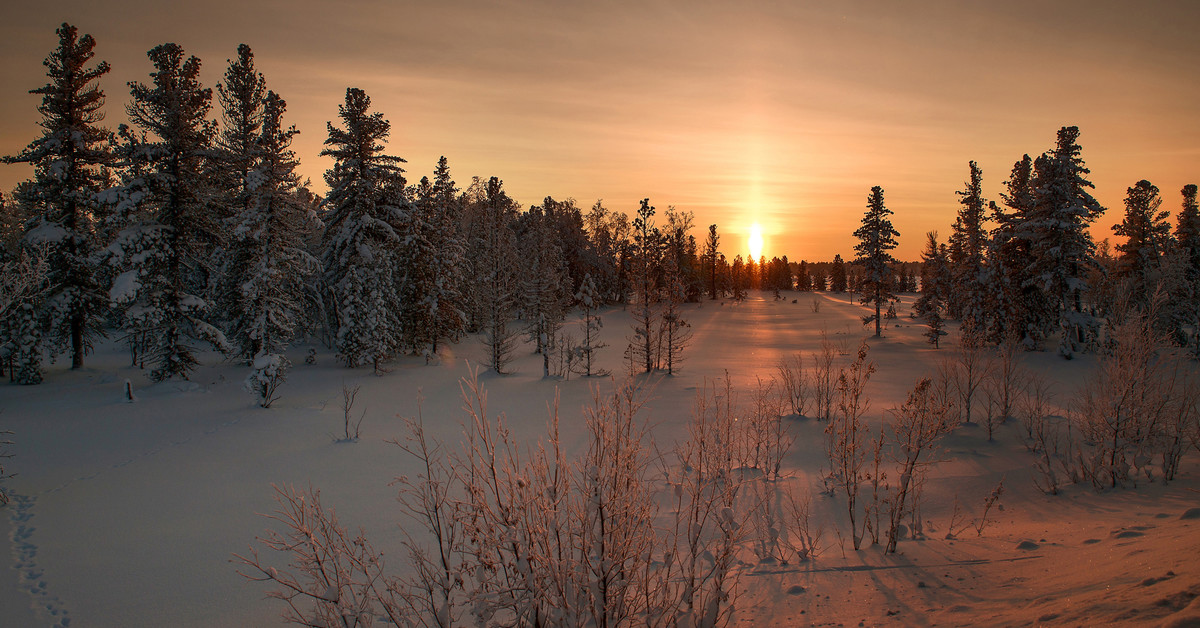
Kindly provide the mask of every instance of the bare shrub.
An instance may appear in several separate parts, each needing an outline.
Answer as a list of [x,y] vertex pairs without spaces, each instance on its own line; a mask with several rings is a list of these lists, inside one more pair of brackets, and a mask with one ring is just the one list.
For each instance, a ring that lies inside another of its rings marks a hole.
[[662,560],[668,577],[670,596],[676,605],[674,611],[665,618],[668,624],[704,626],[726,624],[736,596],[736,550],[746,533],[744,515],[737,512],[738,497],[743,485],[743,478],[733,472],[729,446],[737,436],[728,376],[723,400],[715,387],[708,388],[697,395],[689,428],[689,438],[675,450],[675,469],[668,472],[669,484],[673,489],[671,524],[665,539],[666,552]]
[[840,372],[837,385],[838,397],[838,411],[831,419],[826,429],[826,451],[831,467],[831,482],[846,496],[852,543],[855,550],[860,549],[865,531],[858,523],[858,495],[861,484],[869,479],[864,469],[866,452],[867,427],[863,418],[869,404],[869,399],[865,394],[865,386],[875,369],[874,364],[866,362],[868,347],[864,341],[860,346],[856,360]]
[[1200,447],[1200,375],[1189,361],[1179,353],[1172,353],[1163,367],[1167,381],[1167,393],[1170,397],[1170,407],[1166,413],[1155,438],[1154,448],[1158,451],[1161,458],[1161,471],[1165,483],[1174,480],[1183,456],[1190,442]]
[[985,349],[973,343],[963,342],[953,355],[943,359],[942,372],[949,374],[958,398],[962,422],[972,423],[972,407],[980,388],[992,370],[990,355]]
[[344,421],[343,425],[344,429],[344,436],[340,439],[335,439],[339,442],[357,442],[360,437],[360,429],[362,421],[365,416],[365,408],[355,420],[353,416],[353,407],[361,387],[359,384],[348,388],[343,382],[342,390]]
[[1178,357],[1162,336],[1153,328],[1153,315],[1126,310],[1115,313],[1111,321],[1107,341],[1108,351],[1099,357],[1095,375],[1089,378],[1076,396],[1071,413],[1072,422],[1079,431],[1082,442],[1078,457],[1084,474],[1096,488],[1113,487],[1136,481],[1139,470],[1151,477],[1153,456],[1163,443],[1160,437],[1173,421],[1169,417],[1180,411],[1178,398],[1185,381],[1180,378],[1187,370],[1175,367]]
[[793,491],[787,491],[787,496],[785,521],[786,527],[784,541],[801,562],[818,559],[822,551],[821,540],[823,533],[823,528],[813,522],[811,514],[811,493],[806,490],[798,495]]
[[804,364],[803,354],[797,353],[792,356],[781,358],[776,368],[781,386],[781,391],[794,415],[804,416],[809,404],[812,386],[810,381],[808,372]]
[[969,529],[975,529],[978,536],[982,536],[984,531],[992,522],[989,516],[998,503],[1004,492],[1004,478],[1002,477],[997,486],[985,497],[981,515],[977,518],[970,517],[968,513],[963,509],[956,495],[946,539],[953,539],[963,532]]
[[896,444],[896,461],[899,465],[899,476],[897,488],[889,503],[887,541],[885,552],[892,553],[896,551],[900,526],[906,512],[913,513],[913,521],[918,521],[918,491],[928,467],[932,462],[933,449],[938,441],[953,430],[955,423],[950,408],[943,399],[939,399],[932,387],[932,381],[927,378],[919,381],[901,406],[890,411],[891,419],[888,424]]
[[822,330],[819,351],[812,354],[812,390],[816,407],[815,411],[818,418],[828,421],[831,417],[837,382],[834,372],[834,363],[837,350],[835,345],[829,338],[826,332]]
[[388,440],[417,460],[420,472],[414,477],[402,476],[393,480],[393,486],[399,487],[397,498],[403,515],[425,534],[424,540],[411,533],[412,526],[399,525],[404,537],[403,543],[413,574],[396,582],[390,590],[405,607],[409,618],[418,620],[422,626],[450,627],[462,621],[461,605],[467,594],[466,586],[470,579],[469,564],[465,559],[466,542],[460,491],[454,469],[450,466],[443,444],[426,438],[419,402],[417,418],[404,418],[405,432],[403,438]]
[[307,626],[337,626],[353,628],[370,626],[376,617],[387,617],[393,624],[401,625],[402,617],[385,575],[382,554],[375,551],[362,533],[352,534],[339,523],[335,512],[321,505],[319,490],[300,491],[275,486],[278,509],[269,518],[281,523],[286,532],[271,531],[257,540],[269,550],[287,555],[291,572],[264,564],[257,549],[252,547],[247,555],[233,554],[241,567],[237,572],[251,581],[272,583],[276,588],[266,595],[286,603],[285,622]]
[[[742,468],[759,470],[764,477],[778,481],[783,460],[796,438],[788,432],[787,425],[782,419],[782,408],[779,396],[774,392],[775,380],[756,378],[756,384],[749,408],[745,409],[737,408],[738,417],[734,424],[735,431],[730,449],[736,453],[736,460]],[[737,407],[727,374],[726,381],[726,401],[732,407]]]

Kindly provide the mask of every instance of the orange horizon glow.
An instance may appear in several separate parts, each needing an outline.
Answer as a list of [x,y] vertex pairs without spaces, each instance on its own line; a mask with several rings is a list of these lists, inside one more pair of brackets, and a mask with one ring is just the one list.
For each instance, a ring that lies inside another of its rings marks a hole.
[[[916,261],[928,230],[948,236],[971,159],[983,169],[985,196],[997,202],[1014,161],[1051,149],[1060,126],[1076,125],[1097,198],[1108,209],[1093,231],[1099,240],[1121,219],[1125,189],[1146,178],[1162,190],[1163,208],[1177,213],[1182,185],[1200,182],[1200,127],[1193,120],[1200,82],[1191,81],[1200,46],[1189,25],[1200,23],[1200,4],[1177,0],[1144,6],[1041,3],[1030,0],[984,4],[804,3],[555,2],[390,4],[296,0],[283,12],[277,4],[222,0],[190,5],[65,0],[59,3],[15,3],[0,26],[0,154],[13,156],[37,136],[40,98],[27,92],[46,83],[42,61],[58,41],[53,30],[65,19],[97,39],[97,57],[114,67],[104,81],[108,127],[124,122],[129,81],[148,82],[151,68],[144,51],[172,40],[203,61],[202,82],[215,87],[240,42],[249,44],[269,87],[288,101],[286,121],[301,130],[294,145],[302,173],[320,194],[330,159],[317,157],[348,86],[363,88],[393,128],[387,152],[405,158],[410,183],[429,173],[444,154],[461,189],[475,177],[499,176],[510,196],[528,207],[547,197],[575,199],[584,210],[601,198],[608,209],[633,215],[641,198],[694,213],[697,239],[716,222],[729,258],[749,250],[746,208],[752,207],[769,255],[814,261],[849,255],[870,187],[881,185],[900,237],[896,258]],[[0,165],[0,189],[6,193],[33,173],[27,166]]]

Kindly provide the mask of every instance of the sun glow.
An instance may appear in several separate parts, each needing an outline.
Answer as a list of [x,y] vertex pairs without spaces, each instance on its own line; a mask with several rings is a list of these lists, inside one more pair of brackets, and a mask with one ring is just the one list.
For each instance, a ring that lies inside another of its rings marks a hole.
[[763,248],[763,239],[760,224],[754,223],[751,227],[748,241],[748,245],[751,258],[756,261],[761,257]]

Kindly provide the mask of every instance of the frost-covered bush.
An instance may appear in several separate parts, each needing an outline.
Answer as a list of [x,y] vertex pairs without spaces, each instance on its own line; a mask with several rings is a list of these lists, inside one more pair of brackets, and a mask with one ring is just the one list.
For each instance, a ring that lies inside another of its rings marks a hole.
[[1152,312],[1117,312],[1110,323],[1106,351],[1099,356],[1095,372],[1075,396],[1070,419],[1081,437],[1076,456],[1082,473],[1097,489],[1136,483],[1139,474],[1154,479],[1153,461],[1159,457],[1164,481],[1173,478],[1197,415],[1196,379],[1194,366],[1154,328]]
[[[626,385],[604,394],[596,387],[585,417],[589,439],[578,458],[568,459],[559,447],[557,407],[552,408],[548,436],[528,450],[511,435],[502,416],[489,415],[486,393],[474,379],[464,382],[464,424],[461,447],[456,452],[426,436],[420,418],[408,421],[408,435],[393,442],[416,459],[419,473],[398,479],[406,569],[398,576],[390,575],[382,556],[361,533],[353,536],[319,500],[316,491],[277,490],[281,507],[272,518],[283,527],[260,539],[261,547],[284,554],[287,566],[273,566],[255,549],[237,557],[247,578],[274,584],[270,596],[286,603],[285,620],[302,625],[370,626],[375,621],[414,626],[491,625],[612,626],[622,625],[727,626],[737,594],[738,554],[749,528],[740,496],[744,482],[728,447],[736,430],[736,415],[706,391],[699,396],[687,439],[666,456],[655,447],[640,416],[642,394]],[[816,553],[806,522],[803,535],[788,538],[805,559]],[[651,464],[663,464],[663,474],[651,473]]]
[[264,354],[255,358],[252,366],[253,370],[244,381],[243,387],[250,393],[255,396],[260,406],[266,409],[279,398],[276,393],[278,389],[284,382],[291,363],[283,354]]

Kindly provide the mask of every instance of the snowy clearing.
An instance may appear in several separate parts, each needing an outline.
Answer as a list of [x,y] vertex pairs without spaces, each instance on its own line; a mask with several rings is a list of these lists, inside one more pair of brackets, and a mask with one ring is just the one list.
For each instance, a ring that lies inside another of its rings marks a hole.
[[[429,435],[455,444],[463,416],[459,380],[485,357],[486,347],[471,337],[444,348],[436,365],[415,357],[390,362],[382,375],[341,367],[330,351],[319,347],[316,365],[303,364],[310,345],[292,347],[288,357],[295,365],[271,409],[262,409],[241,387],[251,368],[205,353],[190,382],[151,383],[116,341],[103,342],[84,370],[72,372],[62,363],[48,367],[44,385],[0,387],[0,427],[15,432],[9,469],[19,475],[4,482],[14,501],[0,510],[7,568],[0,577],[0,626],[278,626],[282,606],[264,598],[268,588],[239,577],[231,554],[244,552],[271,523],[259,515],[276,509],[272,484],[317,489],[347,527],[360,528],[398,567],[399,515],[391,479],[414,472],[412,458],[383,440],[400,436],[401,416],[415,416],[419,402]],[[811,490],[814,519],[825,529],[818,559],[781,565],[743,551],[735,625],[926,625],[1139,624],[1200,625],[1200,528],[1197,455],[1189,451],[1177,481],[1095,493],[1087,484],[1067,484],[1060,496],[1046,496],[1033,485],[1035,456],[1024,449],[1014,420],[1000,426],[992,443],[979,424],[961,426],[944,441],[924,494],[927,540],[903,539],[893,556],[872,545],[853,552],[847,533],[843,550],[833,527],[845,527],[844,499],[820,494],[825,458],[822,421],[784,417],[797,440],[786,458],[781,481]],[[817,350],[823,328],[839,346],[838,365],[845,365],[867,332],[845,294],[787,293],[783,301],[755,291],[746,302],[710,301],[684,307],[696,334],[678,375],[642,380],[653,392],[645,413],[656,442],[668,446],[683,436],[696,390],[729,376],[745,402],[756,377],[771,378],[781,357]],[[611,387],[610,379],[543,380],[541,358],[522,344],[511,375],[480,374],[492,413],[504,412],[517,440],[531,444],[546,433],[547,407],[559,393],[562,443],[569,456],[586,446],[580,409],[590,397],[589,386]],[[924,326],[907,317],[910,295],[882,339],[867,338],[877,371],[867,386],[869,423],[876,431],[887,410],[900,404],[915,382],[955,349],[953,328],[939,351],[924,342]],[[1047,352],[1022,354],[1021,362],[1054,388],[1056,407],[1065,405],[1096,364],[1094,355],[1067,361]],[[631,317],[619,308],[605,309],[600,365],[620,377]],[[1003,477],[1005,492],[981,536],[973,528],[946,540],[956,499],[971,518]],[[358,442],[342,442],[342,386],[362,386],[354,410],[365,413]],[[125,400],[125,379],[132,380],[136,402]],[[575,317],[565,331],[578,334]]]

